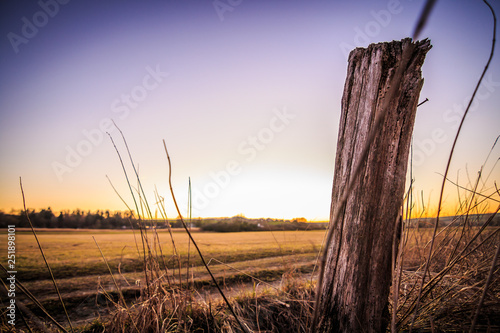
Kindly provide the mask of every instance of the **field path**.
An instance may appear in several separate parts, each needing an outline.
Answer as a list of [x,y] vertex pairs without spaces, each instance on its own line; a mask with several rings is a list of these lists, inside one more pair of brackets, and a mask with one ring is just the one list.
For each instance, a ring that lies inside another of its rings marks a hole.
[[[289,255],[221,264],[214,258],[206,258],[210,262],[209,267],[228,297],[232,297],[245,292],[251,292],[255,287],[257,291],[262,291],[268,288],[279,288],[284,278],[292,275],[296,278],[310,279],[315,264],[316,253]],[[103,290],[115,296],[117,291],[110,275],[94,275],[61,279],[57,280],[59,288],[72,319],[77,327],[86,324],[96,318],[105,316],[109,314],[111,304],[103,294]],[[51,280],[40,280],[23,283],[59,322],[64,323],[65,317],[62,313]],[[198,301],[218,302],[221,298],[204,267],[199,266],[190,268],[189,282],[194,284],[193,290]],[[144,274],[140,272],[113,274],[126,299],[132,303],[140,294],[141,286],[144,282]],[[24,304],[35,313],[40,312],[23,294],[17,299]],[[168,272],[173,281],[172,273],[176,275],[175,279],[178,283],[178,270]],[[180,274],[184,284],[187,277],[184,269]]]

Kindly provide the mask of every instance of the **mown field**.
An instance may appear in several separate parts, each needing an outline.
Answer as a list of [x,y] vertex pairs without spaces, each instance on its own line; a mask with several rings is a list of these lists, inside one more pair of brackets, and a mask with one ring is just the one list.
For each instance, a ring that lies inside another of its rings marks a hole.
[[[38,238],[63,296],[67,303],[74,320],[87,319],[103,314],[97,303],[102,302],[97,297],[104,291],[117,291],[109,272],[108,264],[120,287],[132,298],[140,291],[140,287],[146,283],[144,273],[144,249],[150,248],[159,260],[167,269],[166,274],[177,284],[179,280],[190,284],[215,296],[209,276],[193,246],[184,230],[160,230],[156,233],[147,230],[147,243],[143,244],[140,232],[129,230],[71,230],[37,229]],[[228,292],[244,288],[244,284],[254,281],[261,281],[263,286],[281,278],[283,274],[293,271],[305,275],[313,271],[316,260],[325,232],[326,231],[293,231],[229,233],[193,232],[193,236],[215,276],[227,288]],[[56,293],[45,263],[31,230],[18,230],[16,232],[16,260],[17,278],[25,286],[43,303],[49,307],[53,306],[56,313],[62,319]],[[19,300],[29,305],[29,301],[20,294]],[[2,230],[1,243],[6,239],[5,230]]]
[[[65,278],[86,275],[106,274],[108,270],[100,253],[99,246],[105,258],[113,269],[119,268],[123,273],[142,269],[143,245],[139,231],[125,230],[46,230],[36,233],[45,254],[57,278]],[[194,232],[194,237],[205,258],[209,260],[213,258],[226,263],[231,263],[265,258],[317,253],[326,231],[283,231],[279,232],[212,233],[204,232]],[[178,268],[180,258],[181,266],[185,267],[189,262],[190,266],[199,266],[201,262],[186,234],[183,230],[175,230],[171,234],[166,230],[157,231],[158,238],[151,232],[147,235],[150,245],[159,243],[163,256],[168,268]],[[40,280],[49,276],[37,244],[31,231],[16,231],[16,265],[22,281]],[[191,254],[188,259],[188,248]]]
[[[156,297],[145,295],[148,286],[166,286],[161,294],[170,295],[171,307],[175,308],[176,293],[184,295],[181,299],[195,299],[204,304],[221,299],[208,273],[184,230],[148,230],[141,236],[140,231],[124,230],[71,230],[37,229],[37,235],[74,325],[80,327],[88,326],[93,319],[120,318],[117,310],[118,288],[130,304],[146,299],[150,301]],[[318,254],[325,235],[325,230],[296,231],[223,233],[201,232],[194,230],[193,236],[212,272],[228,297],[235,297],[244,292],[252,292],[251,300],[256,300],[256,291],[275,290],[281,296],[271,304],[285,306],[283,300],[289,300],[290,294],[282,295],[283,288],[291,292],[305,288],[305,292],[296,297],[293,302],[299,298],[308,312],[309,287],[315,284]],[[491,260],[494,238],[490,239],[491,246],[482,246],[466,257],[452,271],[446,271],[451,253],[468,248],[466,239],[470,239],[479,229],[475,227],[465,229],[454,227],[439,229],[436,239],[438,248],[432,262],[429,275],[444,274],[440,284],[444,297],[439,295],[428,300],[429,308],[435,303],[441,307],[449,303],[443,313],[452,315],[444,320],[449,324],[457,319],[456,313],[469,308],[473,310]],[[17,229],[16,234],[16,266],[18,282],[28,289],[61,324],[66,321],[51,279],[31,230]],[[432,233],[431,228],[410,228],[402,239],[404,243],[399,311],[402,317],[415,297],[416,285],[424,263]],[[16,296],[16,301],[37,316],[44,316],[33,302],[19,292]],[[488,227],[474,243],[481,244],[499,231],[497,227]],[[489,316],[494,316],[498,303],[491,301]],[[0,246],[5,247],[6,231],[2,230],[0,236]],[[492,285],[492,295],[497,295],[498,277]],[[471,287],[475,288],[474,297],[467,294]],[[464,304],[457,302],[460,298],[466,300]],[[5,267],[6,258],[1,261]]]

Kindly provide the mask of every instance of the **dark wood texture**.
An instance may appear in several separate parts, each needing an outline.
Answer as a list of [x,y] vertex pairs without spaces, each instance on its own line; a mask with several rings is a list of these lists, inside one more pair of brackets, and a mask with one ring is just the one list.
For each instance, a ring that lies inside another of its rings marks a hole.
[[[427,52],[431,47],[430,42],[426,40],[413,43],[409,39],[370,45],[366,48],[357,48],[350,53],[347,74],[342,101],[342,111],[339,129],[333,187],[330,227],[334,235],[328,249],[324,271],[319,310],[319,330],[325,332],[384,332],[388,322],[388,298],[391,280],[391,263],[393,238],[404,193],[409,151],[418,100],[423,83],[421,68]],[[369,148],[366,160],[362,166],[344,207],[340,204],[362,150],[368,144]],[[373,140],[369,141],[369,133],[375,122],[375,118],[381,111],[383,105],[388,105],[387,112],[380,125]],[[399,85],[390,100],[384,102],[384,97],[394,83]],[[400,80],[393,80],[397,67],[406,64]],[[337,220],[333,221],[335,209],[342,209]],[[403,51],[409,48],[405,55],[406,60],[402,61]]]

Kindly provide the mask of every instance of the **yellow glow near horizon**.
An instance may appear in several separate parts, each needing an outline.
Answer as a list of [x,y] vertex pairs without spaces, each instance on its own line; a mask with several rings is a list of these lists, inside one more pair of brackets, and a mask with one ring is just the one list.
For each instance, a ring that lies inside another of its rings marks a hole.
[[[62,6],[54,18],[26,43],[15,45],[7,38],[0,40],[2,52],[2,88],[0,92],[0,155],[2,159],[0,178],[0,210],[22,209],[19,179],[22,175],[27,207],[36,209],[125,211],[126,207],[109,185],[105,175],[109,176],[117,190],[132,209],[136,210],[120,162],[106,132],[112,135],[126,167],[131,184],[135,189],[137,185],[124,144],[117,130],[111,127],[112,118],[123,132],[140,175],[151,209],[155,210],[155,185],[164,198],[168,217],[176,217],[168,186],[168,169],[162,142],[165,138],[172,159],[173,185],[182,214],[186,214],[188,177],[192,180],[194,216],[205,217],[243,215],[250,217],[291,218],[304,217],[309,220],[328,220],[329,214],[338,125],[349,50],[378,42],[403,39],[411,32],[422,3],[417,1],[407,1],[395,4],[390,13],[386,2],[360,1],[311,1],[279,2],[249,1],[226,12],[223,21],[210,4],[203,2],[109,2],[72,2]],[[414,214],[435,215],[443,172],[458,125],[490,50],[493,24],[489,11],[482,2],[441,2],[435,9],[422,36],[430,38],[432,45],[422,69],[424,81],[421,98],[430,100],[418,108],[413,135]],[[500,57],[494,57],[461,132],[448,177],[468,188],[474,188],[475,177],[498,134],[500,95]],[[28,33],[23,25],[42,9],[37,2],[3,1],[1,35]],[[499,148],[497,144],[484,170],[479,192],[487,196],[494,192],[494,181],[500,180]],[[453,215],[467,193],[447,183],[441,214]],[[478,211],[494,211],[498,202],[490,199]],[[232,174],[229,180],[220,174],[228,171]],[[425,205],[421,205],[421,190],[424,194]],[[499,2],[491,4],[499,13]]]

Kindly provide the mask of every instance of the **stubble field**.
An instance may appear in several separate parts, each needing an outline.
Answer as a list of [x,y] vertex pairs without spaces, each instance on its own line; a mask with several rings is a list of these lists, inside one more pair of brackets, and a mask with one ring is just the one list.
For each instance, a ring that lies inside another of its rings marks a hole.
[[[184,230],[148,229],[138,230],[71,230],[37,229],[37,235],[58,286],[73,325],[89,333],[92,322],[122,329],[129,319],[121,317],[124,309],[135,309],[140,318],[142,309],[151,309],[151,302],[158,302],[165,311],[180,316],[176,307],[188,311],[188,318],[195,316],[198,308],[189,306],[193,302],[207,308],[200,313],[208,320],[207,314],[221,312],[211,307],[221,303],[221,298],[199,256]],[[272,311],[291,316],[283,324],[296,321],[300,327],[309,324],[313,291],[318,269],[318,256],[325,234],[325,230],[222,233],[193,231],[193,236],[210,269],[226,296],[234,301],[242,316],[258,317],[268,312],[269,318],[276,318]],[[418,325],[423,328],[433,325],[444,329],[469,324],[469,319],[457,314],[475,311],[493,255],[498,227],[488,227],[482,231],[476,227],[440,227],[435,240],[438,248],[433,258],[428,279],[440,278],[439,284],[428,288],[437,295],[430,294],[425,300],[425,307]],[[58,322],[67,327],[67,320],[33,233],[29,230],[17,229],[16,234],[16,263],[18,288],[26,288]],[[414,303],[432,232],[431,228],[409,228],[403,233],[401,253],[394,275],[398,288],[398,321],[406,325]],[[484,305],[486,327],[498,327],[496,321],[491,321],[499,309],[498,302],[493,300],[498,295],[498,276],[489,287],[492,300]],[[25,313],[44,318],[39,306],[18,290],[16,300]],[[179,321],[174,324],[188,331],[197,322],[195,318],[188,322]],[[220,323],[211,323],[212,327],[223,327],[227,317]],[[266,306],[251,310],[258,300]],[[2,245],[7,236],[3,229],[0,237]],[[300,304],[299,310],[289,304]],[[120,299],[126,302],[129,308],[120,303]]]
[[[37,230],[38,238],[73,320],[82,324],[94,318],[107,313],[108,302],[101,296],[107,292],[114,293],[117,289],[109,272],[110,268],[121,290],[132,299],[140,294],[141,287],[147,283],[144,272],[144,249],[148,252],[148,243],[144,248],[141,240],[146,238],[153,255],[160,259],[161,269],[173,283],[191,284],[199,293],[216,298],[210,278],[193,246],[184,230],[171,230],[161,229],[156,232],[149,230],[144,238],[138,230],[46,230]],[[281,279],[283,275],[293,273],[309,279],[314,268],[325,231],[311,231],[246,232],[232,233],[193,232],[193,236],[215,276],[230,295],[246,289],[255,282],[263,288],[272,287],[272,283]],[[16,257],[17,279],[41,302],[56,312],[58,317],[63,320],[53,283],[31,230],[16,230]],[[30,301],[20,293],[18,301],[30,307]],[[7,235],[0,235],[5,240]]]

